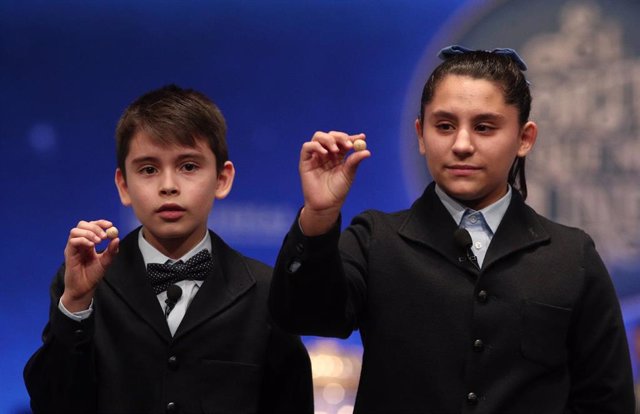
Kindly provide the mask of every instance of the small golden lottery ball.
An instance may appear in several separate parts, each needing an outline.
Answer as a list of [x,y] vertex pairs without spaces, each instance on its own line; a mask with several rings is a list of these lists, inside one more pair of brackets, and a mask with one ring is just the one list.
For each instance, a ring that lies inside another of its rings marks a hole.
[[119,233],[118,229],[115,227],[110,227],[110,228],[106,230],[106,232],[107,236],[111,239],[114,239],[118,237]]
[[361,139],[358,139],[353,142],[353,147],[355,151],[361,151],[366,149],[367,147],[366,143],[365,141]]

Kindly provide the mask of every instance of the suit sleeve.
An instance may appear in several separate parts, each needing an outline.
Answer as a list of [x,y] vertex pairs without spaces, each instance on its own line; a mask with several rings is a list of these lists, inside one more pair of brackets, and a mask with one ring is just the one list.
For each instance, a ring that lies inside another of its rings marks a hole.
[[272,326],[272,330],[268,347],[268,359],[265,380],[263,384],[260,412],[278,414],[313,414],[314,410],[313,384],[312,379],[311,363],[306,349],[299,337],[285,333],[276,326]]
[[591,239],[587,238],[584,248],[584,269],[586,277],[581,299],[574,314],[574,319],[569,337],[569,366],[571,373],[571,388],[568,408],[570,413],[602,413],[633,414],[635,409],[634,389],[628,345],[620,307],[612,281]]
[[296,219],[282,245],[274,270],[269,301],[270,310],[276,322],[285,330],[296,334],[346,338],[358,327],[358,319],[363,307],[366,294],[365,271],[366,267],[365,256],[362,252],[369,234],[366,227],[358,224],[359,219],[354,219],[354,223],[340,236],[340,221],[325,235],[314,237],[305,237],[301,231]]
[[94,315],[80,322],[74,321],[63,314],[58,308],[58,303],[64,289],[64,266],[58,272],[51,285],[50,292],[51,301],[49,319],[42,336],[43,344],[29,360],[24,368],[24,380],[31,399],[31,407],[34,413],[95,413],[96,394],[93,345]]

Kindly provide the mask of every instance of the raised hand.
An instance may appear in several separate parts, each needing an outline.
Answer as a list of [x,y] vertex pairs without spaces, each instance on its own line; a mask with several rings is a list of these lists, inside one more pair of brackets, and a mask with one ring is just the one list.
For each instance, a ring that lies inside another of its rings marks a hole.
[[309,236],[313,236],[325,233],[335,224],[347,195],[355,178],[357,168],[361,161],[371,155],[370,151],[366,150],[349,153],[353,148],[353,142],[358,139],[365,140],[365,134],[350,135],[339,131],[319,132],[315,133],[310,141],[303,144],[301,152],[299,168],[304,198],[304,206],[300,218],[300,224],[304,233]]
[[112,227],[112,223],[106,220],[98,220],[94,221],[81,221],[71,231],[64,251],[65,259],[65,273],[64,277],[65,287],[61,300],[67,310],[75,312],[87,309],[92,300],[95,289],[104,275],[107,268],[111,263],[118,251],[119,241],[117,237],[111,240],[105,250],[100,253],[96,252],[95,246],[109,237],[105,230]]

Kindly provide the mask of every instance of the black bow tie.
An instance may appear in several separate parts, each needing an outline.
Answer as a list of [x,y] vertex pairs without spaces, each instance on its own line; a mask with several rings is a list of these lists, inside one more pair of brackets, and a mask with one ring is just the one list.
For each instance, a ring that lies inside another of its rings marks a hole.
[[213,263],[211,254],[206,249],[201,251],[185,262],[179,261],[173,264],[166,264],[152,263],[147,265],[147,269],[149,280],[156,295],[166,290],[168,286],[182,280],[205,280],[208,273],[213,269]]

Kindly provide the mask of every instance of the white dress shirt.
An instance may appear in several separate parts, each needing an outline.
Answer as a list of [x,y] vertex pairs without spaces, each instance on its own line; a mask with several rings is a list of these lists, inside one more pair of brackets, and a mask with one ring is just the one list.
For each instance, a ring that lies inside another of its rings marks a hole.
[[[144,229],[140,230],[138,238],[138,244],[146,267],[150,263],[172,264],[180,260],[185,262],[203,249],[205,249],[212,253],[212,244],[210,235],[207,230],[205,236],[197,245],[178,260],[174,260],[162,254],[145,239],[143,233]],[[172,336],[174,335],[185,314],[188,307],[192,301],[203,282],[198,280],[183,280],[176,283],[182,290],[181,296],[168,316],[167,321]],[[87,318],[92,314],[93,308],[93,300],[87,310],[76,312],[69,312],[60,301],[58,307],[64,314],[74,320],[79,321]],[[167,292],[164,291],[157,295],[160,307],[164,313],[166,307]]]

